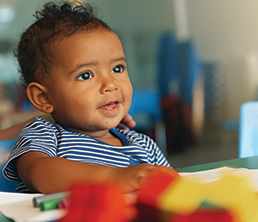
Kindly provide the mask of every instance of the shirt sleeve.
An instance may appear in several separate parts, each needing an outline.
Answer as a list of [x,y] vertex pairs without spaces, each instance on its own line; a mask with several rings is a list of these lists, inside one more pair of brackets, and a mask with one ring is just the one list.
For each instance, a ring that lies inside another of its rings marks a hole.
[[146,139],[148,146],[149,153],[148,151],[148,153],[150,161],[153,162],[154,165],[160,165],[165,166],[171,168],[172,168],[170,164],[167,160],[163,153],[158,146],[155,141],[151,139],[152,138],[145,136],[149,139]]
[[29,152],[33,151],[42,152],[46,154],[51,157],[57,156],[57,130],[52,123],[41,118],[35,117],[35,121],[26,125],[21,132],[17,138],[14,146],[11,152],[4,168],[3,169],[3,175],[8,179],[18,181],[20,180],[19,176],[16,169],[15,160],[22,155]]
[[121,132],[127,136],[129,140],[131,145],[137,145],[143,149],[144,149],[147,155],[148,163],[154,165],[161,165],[172,168],[171,166],[162,152],[158,146],[155,141],[148,136],[144,134],[133,131],[134,130],[128,131],[120,130]]

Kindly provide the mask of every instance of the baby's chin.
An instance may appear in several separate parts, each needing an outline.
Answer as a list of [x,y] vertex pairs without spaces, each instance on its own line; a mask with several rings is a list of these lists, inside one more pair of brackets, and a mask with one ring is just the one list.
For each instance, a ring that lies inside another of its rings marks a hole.
[[120,119],[119,123],[117,120],[115,123],[108,124],[106,128],[106,129],[110,129],[108,130],[118,127],[121,121]]
[[100,124],[104,127],[102,128],[111,129],[116,128],[121,122],[124,116],[125,115],[119,115],[119,119],[118,116],[115,118],[107,119],[103,121],[107,121],[104,123],[104,122]]

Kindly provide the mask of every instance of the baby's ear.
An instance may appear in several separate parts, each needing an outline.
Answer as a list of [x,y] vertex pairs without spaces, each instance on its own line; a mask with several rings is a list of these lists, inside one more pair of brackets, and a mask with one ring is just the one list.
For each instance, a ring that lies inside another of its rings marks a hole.
[[48,96],[47,89],[43,86],[40,84],[35,82],[31,82],[27,87],[26,91],[27,95],[28,98],[35,108],[45,113],[51,114],[54,110],[54,106],[53,105],[50,101]]

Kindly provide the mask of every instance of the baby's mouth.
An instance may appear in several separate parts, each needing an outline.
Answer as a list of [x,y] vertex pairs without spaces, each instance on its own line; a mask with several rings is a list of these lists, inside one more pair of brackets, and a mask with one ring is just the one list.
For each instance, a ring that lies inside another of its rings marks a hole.
[[116,108],[119,103],[118,101],[113,101],[115,102],[111,102],[103,106],[99,107],[99,109],[102,109],[111,110],[115,108]]

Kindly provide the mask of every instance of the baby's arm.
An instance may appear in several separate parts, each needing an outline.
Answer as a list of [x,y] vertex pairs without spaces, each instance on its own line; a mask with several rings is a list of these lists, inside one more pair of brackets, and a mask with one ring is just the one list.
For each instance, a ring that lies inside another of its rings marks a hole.
[[[30,119],[24,121],[13,126],[7,128],[0,131],[0,140],[12,140],[16,139],[19,134],[23,128],[26,124],[34,121],[34,118],[30,118]],[[49,115],[42,115],[41,117],[49,121],[53,121],[53,118]]]
[[[16,139],[16,138],[19,134],[22,129],[26,123],[27,123],[27,121],[23,121],[25,122],[22,122],[13,126],[7,128],[0,131],[0,140],[12,140]],[[28,122],[33,121],[31,120],[27,120],[29,121]]]
[[75,161],[57,157],[50,157],[43,153],[39,152],[29,152],[18,158],[16,165],[19,175],[25,184],[32,192],[51,193],[65,191],[71,185],[78,182],[88,182],[92,183],[109,182],[119,182],[124,188],[126,193],[140,189],[148,177],[151,171],[155,169],[160,169],[170,171],[171,169],[161,166],[154,166],[146,164],[141,164],[123,168],[117,168],[100,165],[94,165]]

